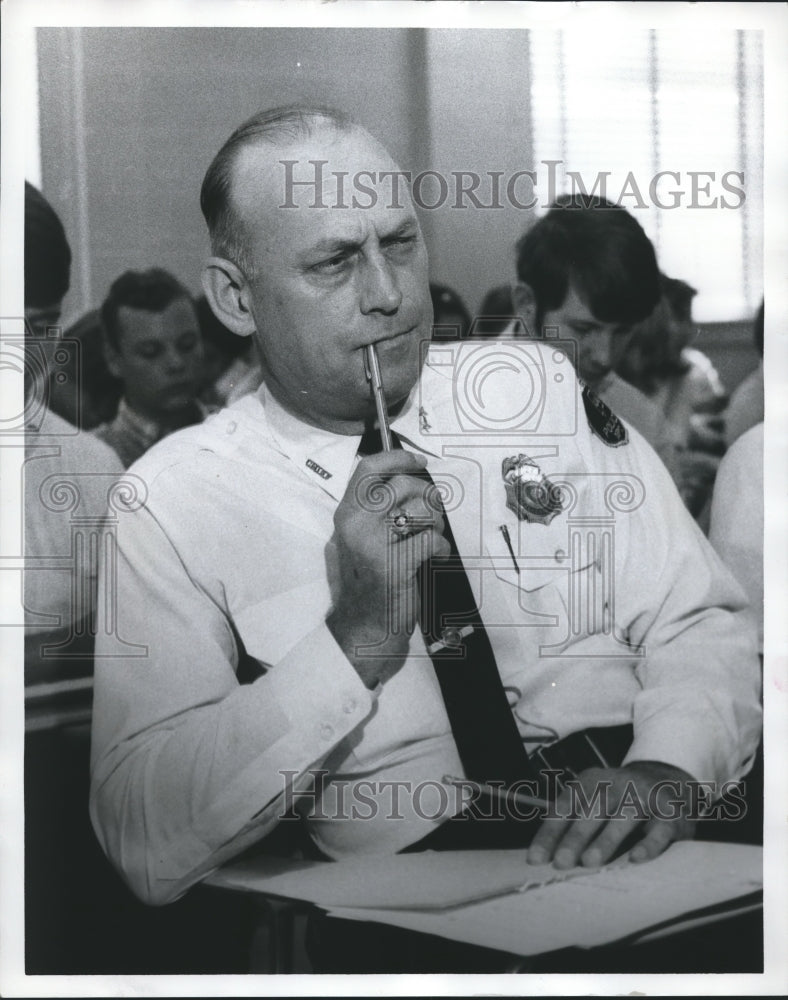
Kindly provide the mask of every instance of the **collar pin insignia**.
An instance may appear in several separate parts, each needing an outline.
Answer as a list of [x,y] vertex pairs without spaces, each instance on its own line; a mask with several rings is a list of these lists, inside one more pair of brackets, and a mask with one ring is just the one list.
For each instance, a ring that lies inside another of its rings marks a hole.
[[332,475],[333,474],[324,469],[312,459],[306,459],[306,466],[312,471],[325,480],[331,479]]

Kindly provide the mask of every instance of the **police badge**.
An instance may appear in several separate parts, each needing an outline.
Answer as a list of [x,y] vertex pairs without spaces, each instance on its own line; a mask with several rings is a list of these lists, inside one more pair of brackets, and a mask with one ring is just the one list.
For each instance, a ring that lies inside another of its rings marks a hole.
[[505,486],[508,508],[521,520],[548,525],[563,508],[560,488],[554,486],[531,459],[521,453],[516,457],[505,458],[502,464],[502,476]]

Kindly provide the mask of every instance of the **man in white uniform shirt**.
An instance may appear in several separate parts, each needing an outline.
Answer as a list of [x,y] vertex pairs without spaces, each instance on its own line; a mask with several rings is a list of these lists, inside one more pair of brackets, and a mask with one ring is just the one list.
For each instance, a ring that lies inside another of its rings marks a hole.
[[70,424],[48,408],[47,377],[65,364],[59,324],[62,303],[70,284],[71,251],[60,219],[43,195],[28,182],[25,186],[25,316],[26,324],[24,514],[25,562],[24,586],[26,683],[61,680],[68,675],[89,673],[92,668],[93,622],[97,561],[89,538],[105,517],[110,491],[122,468],[114,452],[80,427]]
[[[405,186],[392,194],[392,157],[365,131],[323,110],[284,110],[259,114],[227,141],[207,173],[201,200],[213,241],[203,285],[217,317],[240,336],[257,336],[266,376],[260,390],[197,426],[170,436],[132,467],[146,485],[147,501],[118,525],[117,636],[145,647],[143,655],[98,658],[92,756],[92,816],[102,845],[137,894],[152,903],[168,902],[274,829],[290,804],[305,816],[311,838],[324,857],[400,851],[434,833],[459,809],[461,796],[442,777],[464,774],[444,701],[415,615],[420,564],[449,557],[449,521],[486,627],[519,739],[529,752],[583,729],[634,723],[634,741],[621,767],[599,768],[582,779],[590,792],[601,779],[647,794],[658,780],[672,781],[683,802],[692,778],[720,785],[745,774],[759,736],[758,667],[752,636],[738,621],[743,595],[688,517],[660,461],[578,385],[564,356],[528,343],[515,345],[503,366],[492,364],[502,345],[435,345],[423,361],[432,322],[425,243]],[[531,845],[531,860],[552,858],[557,866],[604,861],[638,827],[634,859],[652,857],[693,828],[685,814],[671,820],[552,819],[543,823]],[[401,448],[359,457],[360,438],[376,417],[363,357],[369,344],[377,347],[388,408]],[[425,468],[443,493],[443,508],[425,498]],[[587,615],[574,599],[595,589],[601,598]],[[391,515],[404,514],[419,530],[397,534]],[[339,178],[361,178],[368,192],[339,187]],[[488,402],[474,411],[473,382]],[[98,653],[118,652],[107,637]],[[533,387],[523,411],[523,384]]]

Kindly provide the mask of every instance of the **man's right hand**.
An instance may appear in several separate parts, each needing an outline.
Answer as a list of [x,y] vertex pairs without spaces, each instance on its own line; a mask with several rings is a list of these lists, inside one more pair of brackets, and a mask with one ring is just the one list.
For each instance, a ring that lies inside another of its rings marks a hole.
[[[448,556],[451,548],[443,535],[444,518],[431,501],[435,488],[423,475],[427,462],[419,455],[399,449],[366,457],[359,462],[335,514],[333,542],[338,555],[339,588],[326,624],[368,688],[388,680],[403,665],[412,633],[417,624],[418,602],[417,578],[420,565],[431,556]],[[412,516],[411,535],[399,534],[392,526],[392,515],[402,511]]]

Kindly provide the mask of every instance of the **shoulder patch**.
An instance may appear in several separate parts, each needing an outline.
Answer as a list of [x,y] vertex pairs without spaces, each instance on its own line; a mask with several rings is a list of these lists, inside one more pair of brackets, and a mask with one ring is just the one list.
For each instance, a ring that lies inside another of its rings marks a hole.
[[622,422],[604,402],[586,385],[583,390],[583,401],[587,419],[592,432],[610,447],[617,447],[628,444],[628,432]]

